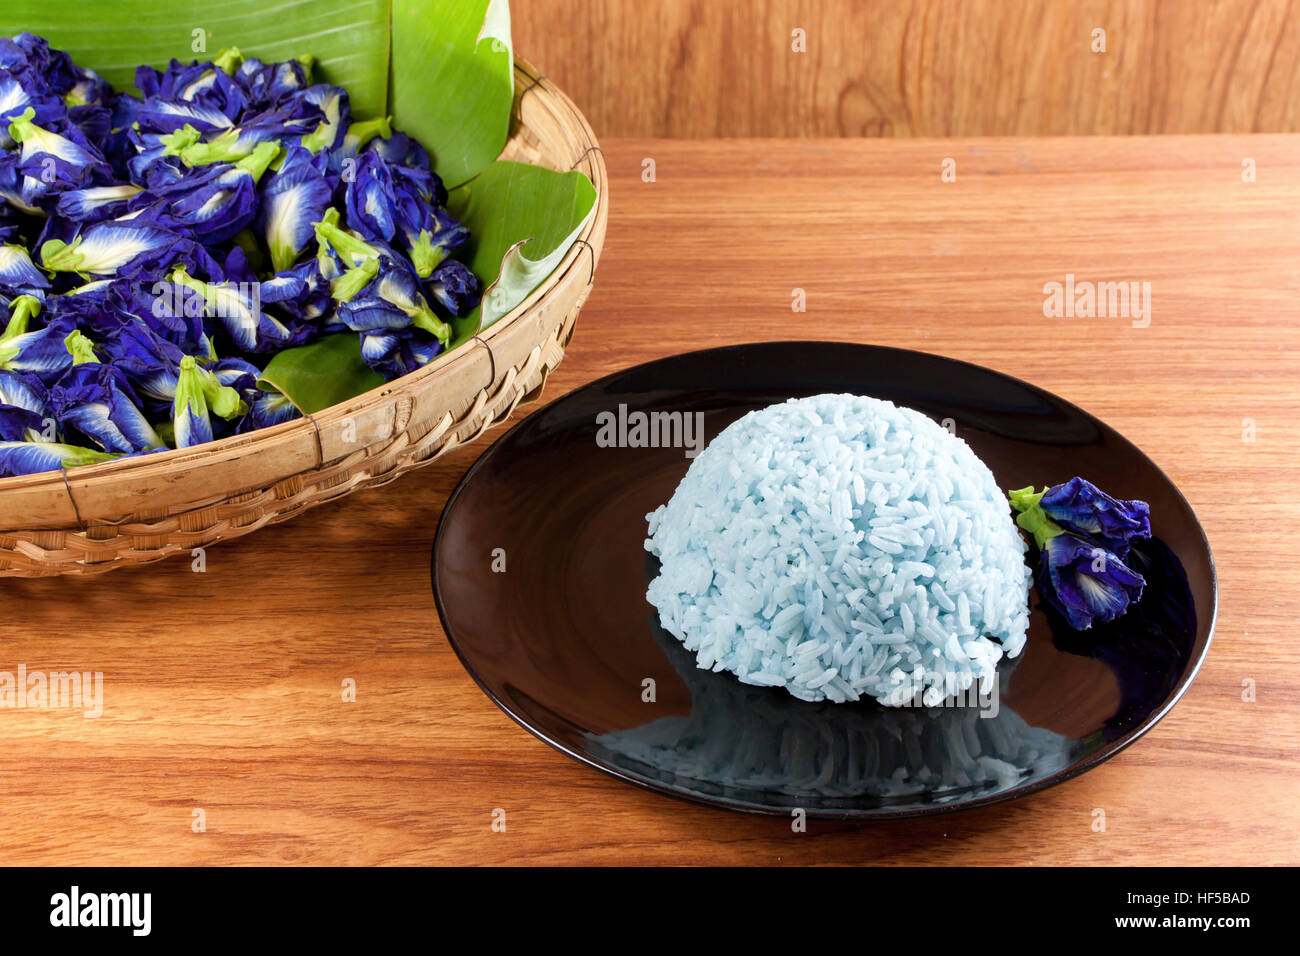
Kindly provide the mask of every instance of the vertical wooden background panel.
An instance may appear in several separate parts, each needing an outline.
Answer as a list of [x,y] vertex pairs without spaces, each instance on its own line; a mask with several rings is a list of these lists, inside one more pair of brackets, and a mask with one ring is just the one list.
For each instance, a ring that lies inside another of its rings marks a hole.
[[[515,47],[577,100],[602,136],[711,137],[796,136],[943,136],[1267,132],[1300,131],[1300,26],[1291,0],[870,0],[513,0]],[[793,52],[792,32],[803,29],[807,52]],[[1094,30],[1105,30],[1105,52],[1093,52]]]

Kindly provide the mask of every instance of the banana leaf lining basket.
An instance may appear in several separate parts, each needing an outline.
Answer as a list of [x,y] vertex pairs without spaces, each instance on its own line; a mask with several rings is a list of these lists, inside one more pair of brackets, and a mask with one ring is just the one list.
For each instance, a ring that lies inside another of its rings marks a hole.
[[540,394],[549,374],[561,360],[593,281],[605,234],[608,211],[607,171],[593,132],[573,102],[525,61],[516,60],[511,136],[501,157],[564,171],[579,169],[589,177],[597,193],[594,213],[556,270],[517,307],[475,337],[424,368],[336,406],[277,426],[199,446],[55,472],[0,480],[0,578],[94,573],[150,562],[246,534],[357,490],[384,484],[474,439]]

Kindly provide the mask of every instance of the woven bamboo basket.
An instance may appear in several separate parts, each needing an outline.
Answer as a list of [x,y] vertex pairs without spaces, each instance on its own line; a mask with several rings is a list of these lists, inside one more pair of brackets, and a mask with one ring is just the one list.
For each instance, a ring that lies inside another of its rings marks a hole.
[[571,100],[524,61],[515,62],[516,91],[510,138],[502,157],[565,171],[578,168],[590,177],[597,194],[594,214],[559,266],[525,301],[476,337],[429,366],[341,404],[291,422],[195,447],[67,470],[0,480],[0,577],[90,574],[154,561],[250,533],[357,490],[383,484],[476,438],[540,394],[549,374],[561,360],[593,281],[604,238],[608,213],[608,182],[604,161],[591,128]]

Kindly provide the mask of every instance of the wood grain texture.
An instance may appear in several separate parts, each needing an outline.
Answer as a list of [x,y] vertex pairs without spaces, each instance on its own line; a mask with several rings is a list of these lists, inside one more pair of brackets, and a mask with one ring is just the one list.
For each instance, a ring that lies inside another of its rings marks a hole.
[[[808,0],[516,0],[512,5],[515,45],[574,98],[602,137],[925,136],[1062,135],[1300,131],[1300,9],[1290,0],[1228,0],[1184,2],[1161,0]],[[1094,29],[1105,29],[1105,53],[1092,52]],[[804,30],[806,52],[793,52],[793,30]]]
[[[780,338],[844,340],[917,348],[983,364],[1042,385],[1107,420],[1154,458],[1186,494],[1206,527],[1220,572],[1221,604],[1215,640],[1200,676],[1171,714],[1143,740],[1092,773],[1021,801],[931,820],[861,826],[819,823],[796,835],[784,820],[725,813],[642,792],[579,765],[526,734],[480,693],[441,635],[429,586],[429,546],[443,502],[483,445],[464,447],[420,472],[208,551],[205,574],[181,559],[84,580],[0,581],[5,610],[0,670],[102,670],[104,716],[88,720],[72,709],[0,709],[0,858],[9,863],[1115,863],[1300,863],[1300,647],[1295,639],[1300,557],[1277,539],[1300,521],[1293,490],[1300,422],[1300,137],[1246,137],[927,141],[605,142],[614,198],[608,239],[593,293],[548,399],[624,366],[694,348]],[[1151,281],[1153,321],[1044,319],[1042,286],[1070,272],[1083,279]],[[956,158],[957,182],[940,182],[941,158]],[[1259,181],[1242,183],[1241,158],[1255,158]],[[791,313],[793,288],[806,289],[808,312]],[[657,181],[641,181],[643,158],[656,158]],[[356,680],[357,702],[341,702],[341,682]],[[191,832],[193,809],[205,809],[207,832]],[[506,810],[507,832],[492,832],[493,809]],[[1091,831],[1096,807],[1107,811],[1107,832]],[[1242,681],[1256,681],[1257,701],[1242,701]],[[1243,419],[1254,420],[1257,440],[1243,442]]]

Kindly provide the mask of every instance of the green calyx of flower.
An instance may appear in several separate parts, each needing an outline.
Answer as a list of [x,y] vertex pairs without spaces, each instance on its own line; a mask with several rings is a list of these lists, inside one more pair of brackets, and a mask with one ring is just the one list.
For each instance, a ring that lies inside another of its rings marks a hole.
[[313,154],[319,154],[333,139],[333,131],[332,124],[323,119],[313,132],[303,136],[300,142],[303,147]]
[[1011,507],[1018,512],[1016,519],[1017,525],[1033,536],[1038,547],[1042,548],[1047,541],[1065,532],[1050,519],[1039,503],[1046,492],[1046,488],[1036,493],[1032,485],[1025,488],[1009,491],[1008,496]]
[[41,265],[47,270],[54,272],[64,271],[81,273],[85,260],[85,256],[78,251],[82,240],[80,236],[70,244],[58,239],[49,240],[42,245],[40,252]]
[[450,325],[437,317],[430,307],[425,303],[421,303],[421,307],[415,310],[414,314],[408,311],[412,318],[412,326],[423,330],[435,336],[445,349],[449,345],[452,331]]
[[340,214],[336,208],[331,207],[325,213],[321,221],[314,224],[315,236],[322,249],[327,247],[354,266],[359,266],[365,261],[378,258],[380,250],[371,245],[361,238],[338,225]]
[[375,279],[379,270],[379,262],[376,258],[362,261],[359,265],[348,269],[340,276],[331,282],[331,295],[334,300],[340,303],[345,303],[350,301]]
[[234,388],[222,385],[211,372],[199,366],[194,356],[186,355],[180,361],[173,407],[177,414],[190,407],[196,416],[202,417],[210,412],[224,419],[231,419],[247,412],[247,406]]
[[207,415],[207,404],[204,397],[202,370],[197,367],[194,357],[186,355],[181,359],[173,401],[174,414],[180,416],[189,408],[196,417],[203,418]]
[[86,90],[83,84],[79,83],[71,88],[64,96],[64,103],[66,107],[72,108],[89,105],[89,101],[85,94]]
[[42,129],[34,124],[35,110],[29,106],[18,116],[12,118],[9,127],[9,135],[17,143],[23,143]]
[[255,182],[259,180],[274,161],[281,155],[282,147],[278,141],[265,141],[254,147],[252,153],[234,163],[237,168],[250,174]]
[[69,450],[67,455],[62,459],[61,468],[66,469],[85,465],[101,463],[122,457],[121,453],[106,452],[79,446],[62,445],[61,448]]
[[8,341],[28,331],[30,320],[39,314],[42,308],[42,304],[40,300],[30,295],[20,295],[13,300],[10,305],[10,316],[6,327],[0,335],[0,343]]
[[64,339],[65,347],[72,357],[73,366],[84,364],[99,364],[100,362],[94,351],[94,343],[79,330],[73,330]]
[[185,164],[192,167],[222,162],[233,163],[248,156],[251,151],[248,147],[240,143],[239,131],[234,129],[224,132],[210,142],[199,141],[187,146],[180,151],[179,156]]
[[233,75],[243,62],[243,55],[237,47],[232,47],[221,50],[213,61],[214,65],[229,75]]
[[182,264],[178,264],[168,277],[171,282],[196,292],[204,298],[205,302],[211,303],[213,296],[209,289],[209,284],[188,274],[186,267]]
[[201,139],[201,134],[192,124],[187,124],[181,128],[160,137],[160,142],[165,145],[161,155],[168,156],[181,156],[187,150],[199,143]]
[[356,149],[359,150],[377,136],[386,139],[392,137],[391,117],[384,116],[374,119],[355,122],[350,125],[346,134],[346,141]]
[[410,258],[418,276],[422,279],[427,279],[435,269],[446,257],[446,251],[440,246],[433,243],[431,233],[427,230],[422,230],[410,250]]

